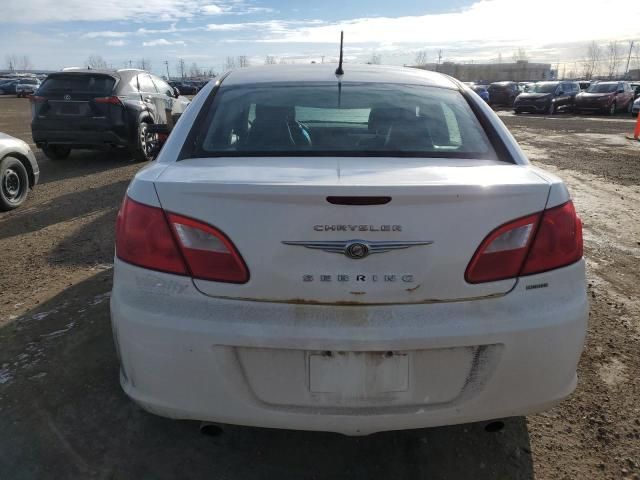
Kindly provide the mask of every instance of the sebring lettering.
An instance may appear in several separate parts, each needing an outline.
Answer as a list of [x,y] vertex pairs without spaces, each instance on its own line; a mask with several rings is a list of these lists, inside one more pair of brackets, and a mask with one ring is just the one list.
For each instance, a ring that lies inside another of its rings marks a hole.
[[364,232],[368,231],[375,232],[402,232],[402,225],[314,225],[313,230],[320,232]]

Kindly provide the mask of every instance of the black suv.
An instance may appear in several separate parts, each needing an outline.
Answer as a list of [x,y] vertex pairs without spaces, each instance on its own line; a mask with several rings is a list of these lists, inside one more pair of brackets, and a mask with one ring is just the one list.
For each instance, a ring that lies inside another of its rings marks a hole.
[[578,82],[561,81],[548,81],[535,83],[525,92],[520,94],[516,99],[513,106],[516,114],[523,112],[541,113],[554,114],[561,108],[574,110],[576,96],[580,91],[580,86]]
[[32,98],[32,134],[34,142],[51,159],[55,160],[67,158],[73,148],[99,149],[113,147],[126,147],[137,161],[151,160],[156,149],[154,143],[155,134],[148,132],[148,124],[168,124],[167,115],[180,115],[189,101],[180,97],[178,92],[163,80],[142,70],[128,69],[112,71],[74,69],[50,74]]
[[520,93],[520,89],[517,83],[508,81],[503,81],[499,82],[495,82],[490,84],[488,88],[490,100],[490,105],[503,105],[508,107],[512,106],[515,99]]

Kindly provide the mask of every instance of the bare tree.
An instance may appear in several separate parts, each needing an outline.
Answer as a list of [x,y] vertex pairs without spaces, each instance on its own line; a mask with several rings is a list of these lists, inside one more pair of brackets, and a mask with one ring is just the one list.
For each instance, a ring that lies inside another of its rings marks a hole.
[[140,70],[150,71],[151,69],[151,62],[150,60],[145,58],[141,58],[137,63],[137,68],[142,69]]
[[276,59],[274,56],[268,55],[265,57],[265,61],[264,63],[265,65],[269,65],[276,64]]
[[377,65],[381,64],[381,55],[376,53],[373,53],[368,62],[367,61],[368,64]]
[[587,46],[586,57],[583,64],[583,74],[584,78],[588,80],[598,73],[599,69],[599,65],[602,58],[602,51],[597,42],[593,41]]
[[11,71],[24,71],[33,69],[33,65],[29,57],[25,55],[7,54],[5,58],[6,62],[7,69]]
[[180,58],[178,61],[177,68],[177,70],[180,74],[180,78],[185,78],[186,67],[184,59]]
[[18,56],[14,54],[7,54],[6,57],[6,65],[8,70],[12,71],[12,72],[16,70],[18,61]]
[[225,66],[225,70],[232,70],[236,68],[236,62],[234,57],[227,57],[226,59]]
[[528,57],[524,48],[520,47],[517,51],[513,53],[512,58],[515,63],[520,62],[528,61]]
[[286,58],[282,58],[279,60],[279,64],[288,64],[288,62]]
[[421,50],[416,53],[415,60],[415,64],[419,66],[426,65],[428,60],[427,50]]
[[610,41],[606,48],[607,62],[607,73],[609,78],[611,79],[615,77],[617,73],[621,58],[621,54],[618,42],[616,41]]
[[93,69],[106,69],[108,65],[106,61],[104,60],[102,56],[98,55],[90,55],[87,60],[86,62],[88,67],[89,67]]
[[193,62],[190,67],[189,72],[189,76],[193,78],[202,76],[202,71],[197,64],[198,63]]
[[244,68],[250,66],[250,63],[248,57],[244,55],[242,55],[237,57],[237,64],[239,68]]

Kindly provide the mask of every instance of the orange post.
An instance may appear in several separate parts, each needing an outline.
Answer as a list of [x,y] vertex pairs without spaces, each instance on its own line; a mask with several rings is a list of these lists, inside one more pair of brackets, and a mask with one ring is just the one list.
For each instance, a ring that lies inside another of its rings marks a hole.
[[634,139],[640,141],[640,114],[639,112],[636,126],[634,132]]

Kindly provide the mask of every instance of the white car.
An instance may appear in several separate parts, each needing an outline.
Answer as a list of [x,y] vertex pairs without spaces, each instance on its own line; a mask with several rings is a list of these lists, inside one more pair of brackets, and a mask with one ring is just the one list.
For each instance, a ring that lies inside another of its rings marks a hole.
[[0,132],[0,211],[6,211],[14,209],[23,204],[26,200],[30,189],[34,188],[39,179],[39,167],[35,156],[27,143],[19,139]]
[[438,73],[406,68],[346,65],[344,75],[336,75],[330,64],[241,68],[206,86],[180,119],[156,161],[139,172],[131,182],[118,217],[111,313],[114,335],[121,362],[121,384],[127,394],[149,412],[173,418],[268,427],[339,432],[352,435],[479,421],[540,411],[557,404],[575,389],[588,316],[581,224],[564,183],[556,177],[531,165],[511,135],[486,103],[459,82]]
[[38,79],[34,78],[28,78],[24,79],[21,79],[19,83],[16,86],[16,96],[20,98],[21,97],[26,97],[35,93],[35,92],[39,87],[41,83]]

